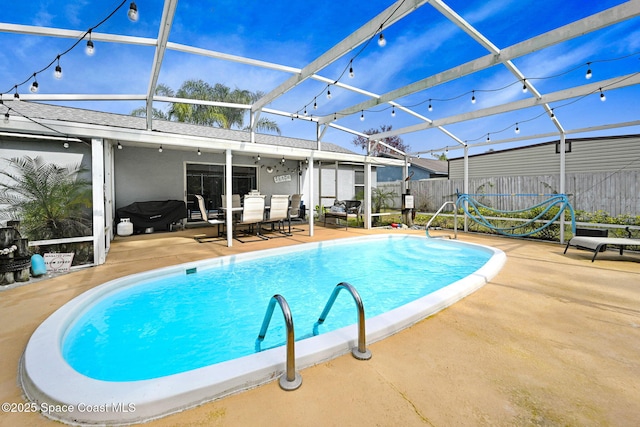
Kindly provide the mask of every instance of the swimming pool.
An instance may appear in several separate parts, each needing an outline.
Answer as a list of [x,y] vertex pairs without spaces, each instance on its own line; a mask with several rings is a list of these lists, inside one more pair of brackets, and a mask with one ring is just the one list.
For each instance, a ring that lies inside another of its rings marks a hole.
[[[112,281],[86,292],[58,310],[36,330],[25,351],[21,365],[21,378],[26,395],[34,401],[97,409],[73,412],[55,411],[46,415],[56,419],[98,423],[119,423],[147,420],[273,380],[285,368],[284,327],[279,313],[275,313],[263,351],[253,355],[253,345],[270,297],[277,292],[287,298],[293,315],[296,338],[310,337],[296,343],[296,365],[300,369],[348,352],[357,342],[356,314],[352,299],[346,294],[339,297],[327,320],[325,333],[312,337],[311,329],[336,284],[343,281],[351,282],[361,295],[366,311],[367,342],[371,343],[390,335],[436,312],[481,287],[499,271],[505,260],[504,253],[496,249],[454,241],[445,241],[415,236],[382,235],[323,242],[220,258],[156,270]],[[126,351],[127,357],[121,358],[123,351],[133,346],[127,331],[134,331],[133,337],[160,335],[166,325],[195,313],[195,317],[203,317],[208,329],[221,322],[225,333],[236,328],[240,316],[223,312],[218,318],[209,316],[213,310],[203,300],[222,297],[222,305],[235,305],[242,311],[255,312],[248,328],[249,339],[237,339],[240,349],[223,350],[232,360],[221,360],[205,348],[216,347],[222,338],[190,325],[180,334],[172,327],[167,333],[176,337],[174,344],[149,350],[145,344],[139,353]],[[112,338],[117,345],[100,354],[93,354],[86,342],[101,341],[110,324],[117,333]],[[426,279],[456,268],[456,264],[466,265],[467,270],[450,277],[445,285],[431,283]],[[364,274],[372,271],[376,282],[387,283],[385,292],[371,293],[368,284],[373,280]],[[390,306],[379,305],[377,300],[392,299],[401,294],[391,283],[409,292]],[[229,286],[212,294],[203,293],[224,280],[230,282]],[[403,282],[398,273],[407,271],[409,277]],[[190,335],[197,338],[184,340],[177,335]],[[128,322],[134,317],[142,319],[139,324]],[[338,255],[339,262],[331,261],[330,254]],[[186,361],[175,355],[190,354]],[[146,315],[133,317],[129,310]],[[120,313],[114,307],[129,307]],[[431,261],[437,254],[441,255],[438,262]]]

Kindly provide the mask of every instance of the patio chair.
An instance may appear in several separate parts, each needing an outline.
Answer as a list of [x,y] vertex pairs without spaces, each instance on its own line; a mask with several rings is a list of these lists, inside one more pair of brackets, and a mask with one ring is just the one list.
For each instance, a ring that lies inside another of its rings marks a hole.
[[[290,205],[288,217],[288,224],[289,228],[288,232],[291,233],[292,231],[292,226],[291,227],[292,220],[296,219],[300,220],[304,220],[304,218],[301,218],[301,210],[300,205],[301,207],[302,194],[295,194],[291,196],[291,200]],[[301,229],[294,229],[293,230],[298,231],[304,231]]]
[[[241,196],[238,194],[232,194],[232,209],[235,211],[232,211],[232,220],[234,223],[238,221],[241,215],[240,212],[240,208],[242,208],[241,200]],[[221,207],[226,210],[226,195],[222,194],[221,197]]]
[[[246,195],[244,199],[241,219],[236,223],[238,226],[243,225],[248,225],[249,227],[245,234],[252,235],[251,231],[255,225],[256,231],[255,236],[268,241],[268,237],[261,235],[261,225],[264,221],[265,205],[265,199],[264,195],[260,196]],[[241,240],[236,234],[235,238],[240,242],[245,243],[245,241]]]
[[220,218],[217,214],[215,218],[209,218],[209,214],[206,208],[203,196],[199,195],[195,195],[198,203],[199,210],[201,214],[202,220],[213,226],[217,226],[217,236],[207,236],[206,234],[202,234],[194,236],[194,239],[200,243],[205,239],[211,239],[221,237],[220,226],[225,224],[224,218]]
[[284,231],[284,221],[289,219],[289,195],[272,195],[270,201],[270,207],[269,218],[264,222],[269,222],[272,226],[272,230],[274,230],[274,226],[277,224],[279,232],[285,235],[289,235],[291,234]]
[[348,228],[348,218],[356,218],[358,225],[361,221],[361,201],[355,200],[350,200],[340,201],[336,200],[333,206],[329,210],[324,212],[324,223],[325,227],[327,218],[336,218],[336,225],[339,225],[339,220],[342,219],[345,221],[345,228]]

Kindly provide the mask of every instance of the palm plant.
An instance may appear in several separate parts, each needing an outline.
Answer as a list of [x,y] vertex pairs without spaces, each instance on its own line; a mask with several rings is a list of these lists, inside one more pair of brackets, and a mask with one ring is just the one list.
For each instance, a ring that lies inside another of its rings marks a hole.
[[[172,103],[167,113],[153,109],[154,118],[170,120],[207,126],[214,126],[229,129],[235,128],[246,130],[245,119],[247,115],[246,110],[240,108],[220,106],[183,103]],[[218,83],[213,86],[202,80],[186,80],[175,93],[165,85],[157,85],[156,94],[187,99],[195,99],[204,101],[223,102],[231,104],[250,105],[265,95],[261,92],[254,92],[238,89],[232,89],[223,84]],[[257,129],[280,134],[280,130],[276,122],[261,117],[256,124]],[[131,115],[142,116],[147,115],[144,107],[133,111]]]
[[[174,93],[171,88],[164,84],[159,84],[155,90],[155,94],[162,96],[173,97]],[[152,119],[171,120],[170,113],[167,113],[159,109],[154,107],[152,110]],[[147,112],[145,107],[141,107],[132,111],[131,115],[138,117],[146,117]]]
[[91,207],[91,196],[90,183],[78,176],[88,170],[79,165],[63,167],[51,163],[47,163],[40,157],[33,158],[27,156],[20,158],[3,159],[9,166],[1,169],[0,176],[7,178],[0,180],[0,206],[5,205],[2,211],[5,216],[16,215],[21,221],[21,229],[30,240],[43,240],[92,235],[91,218],[84,215],[86,209]]

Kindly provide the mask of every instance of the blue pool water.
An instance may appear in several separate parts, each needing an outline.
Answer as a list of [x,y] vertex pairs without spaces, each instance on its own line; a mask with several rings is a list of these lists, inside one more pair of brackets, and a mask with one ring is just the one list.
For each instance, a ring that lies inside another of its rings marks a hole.
[[[297,341],[312,336],[313,326],[336,285],[344,281],[351,283],[358,291],[363,301],[368,319],[417,299],[471,274],[485,264],[493,254],[481,248],[437,240],[402,236],[390,236],[363,242],[346,242],[286,254],[239,261],[208,268],[199,267],[194,274],[174,274],[147,280],[119,289],[100,298],[87,308],[68,328],[62,343],[63,358],[77,371],[91,378],[109,381],[129,381],[155,378],[182,372],[255,353],[255,342],[270,298],[275,294],[284,295],[291,309]],[[319,332],[327,332],[358,322],[355,304],[348,292],[342,291]],[[277,306],[262,349],[283,345],[285,341],[285,327],[281,311]]]

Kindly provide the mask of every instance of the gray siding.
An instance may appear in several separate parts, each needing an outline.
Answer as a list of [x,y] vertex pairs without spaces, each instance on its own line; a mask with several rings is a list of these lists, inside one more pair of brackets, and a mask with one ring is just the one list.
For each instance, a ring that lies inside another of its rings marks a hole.
[[[566,173],[580,173],[613,172],[621,169],[639,171],[640,167],[640,136],[620,137],[585,139],[567,139],[567,144],[571,144],[571,151],[566,153]],[[560,154],[556,152],[556,142],[552,142],[523,148],[499,151],[469,157],[469,178],[475,178],[501,176],[529,176],[559,174],[560,170]],[[450,159],[450,171],[448,176],[452,179],[463,178],[464,168],[463,158]]]

